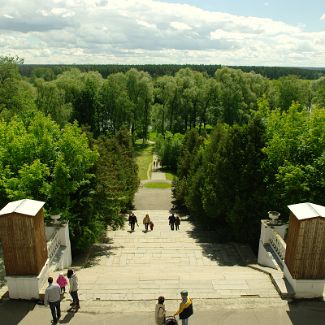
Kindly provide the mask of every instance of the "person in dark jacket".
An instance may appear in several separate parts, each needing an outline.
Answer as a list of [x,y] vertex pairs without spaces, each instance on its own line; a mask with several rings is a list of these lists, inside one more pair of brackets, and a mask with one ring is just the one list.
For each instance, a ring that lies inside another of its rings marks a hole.
[[182,325],[188,325],[188,321],[189,317],[193,314],[193,303],[191,298],[189,298],[188,293],[186,290],[184,290],[180,293],[181,295],[182,300],[177,311],[175,312],[174,317],[177,315],[179,315],[179,317],[182,321]]
[[180,222],[180,220],[179,216],[176,216],[175,221],[175,229],[176,231],[179,230]]
[[171,214],[173,215],[170,215],[168,219],[169,219],[169,224],[171,228],[171,230],[174,230],[175,221],[176,219],[174,215],[174,213]]
[[135,224],[137,224],[138,226],[137,218],[134,214],[133,212],[129,214],[129,216],[128,220],[129,224],[131,227],[131,231],[133,232],[135,228]]

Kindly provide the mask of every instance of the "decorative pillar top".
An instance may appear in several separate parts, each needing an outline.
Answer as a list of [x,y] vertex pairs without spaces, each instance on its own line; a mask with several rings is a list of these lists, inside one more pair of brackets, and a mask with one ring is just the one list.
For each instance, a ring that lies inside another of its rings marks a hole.
[[0,211],[0,217],[4,215],[15,213],[22,214],[22,215],[35,216],[45,204],[45,202],[28,199],[24,199],[22,200],[14,201],[9,203],[3,208]]
[[299,220],[309,219],[318,217],[325,218],[325,207],[323,206],[307,202],[305,203],[301,203],[287,206],[290,210],[296,217]]

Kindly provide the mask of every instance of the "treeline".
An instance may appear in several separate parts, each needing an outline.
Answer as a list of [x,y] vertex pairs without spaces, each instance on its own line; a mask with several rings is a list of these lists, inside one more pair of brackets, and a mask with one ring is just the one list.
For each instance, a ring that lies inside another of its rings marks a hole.
[[[2,207],[10,201],[28,198],[45,201],[47,215],[61,213],[63,219],[69,221],[72,243],[74,251],[82,251],[100,238],[108,225],[115,227],[121,226],[125,220],[120,213],[131,206],[139,182],[131,137],[128,129],[120,128],[113,133],[94,135],[91,128],[91,120],[88,120],[88,112],[93,108],[94,84],[97,74],[78,79],[79,74],[72,71],[69,77],[64,76],[57,81],[61,86],[39,80],[32,82],[23,79],[19,73],[17,65],[19,60],[12,58],[0,58],[0,206]],[[77,106],[81,110],[74,110]]]
[[314,106],[322,105],[325,101],[324,90],[325,76],[315,80],[300,79],[296,76],[288,76],[273,80],[268,79],[258,74],[252,73],[246,73],[235,69],[223,68],[217,70],[214,76],[210,77],[203,73],[189,69],[181,69],[173,76],[167,75],[153,79],[148,73],[132,69],[124,73],[114,73],[104,79],[98,72],[82,72],[77,69],[68,70],[58,75],[54,80],[46,81],[46,75],[35,76],[28,80],[22,79],[25,88],[30,88],[36,95],[35,104],[39,110],[49,115],[62,126],[66,123],[76,120],[81,125],[88,125],[95,137],[110,133],[115,134],[120,128],[124,127],[130,130],[133,141],[141,137],[145,143],[148,137],[149,127],[162,135],[167,131],[173,133],[183,133],[192,128],[208,131],[220,121],[230,124],[238,123],[242,124],[247,123],[252,112],[257,110],[259,98],[267,99],[272,109],[279,107],[283,110],[287,110],[293,102],[299,102],[309,110]]
[[[104,79],[111,74],[120,72],[124,73],[133,68],[142,71],[149,73],[152,78],[167,75],[174,76],[179,70],[188,68],[192,70],[204,73],[211,77],[213,77],[217,69],[220,69],[224,66],[218,65],[204,65],[186,64],[182,65],[170,64],[156,64],[134,65],[112,64],[98,65],[92,64],[76,65],[63,65],[57,64],[49,65],[25,64],[19,66],[20,72],[23,76],[31,78],[32,76],[46,75],[47,80],[53,80],[58,75],[68,70],[75,68],[83,72],[98,71]],[[295,75],[303,79],[315,80],[325,75],[325,68],[317,68],[281,67],[254,66],[230,66],[230,68],[239,69],[244,72],[254,72],[270,79],[278,79],[278,78],[290,75]]]

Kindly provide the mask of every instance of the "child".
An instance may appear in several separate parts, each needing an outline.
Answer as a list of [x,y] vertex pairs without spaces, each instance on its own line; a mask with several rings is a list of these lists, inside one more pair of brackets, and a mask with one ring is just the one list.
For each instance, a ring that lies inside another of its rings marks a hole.
[[58,277],[56,282],[58,282],[56,283],[60,286],[61,290],[61,293],[65,293],[65,286],[66,286],[68,282],[66,278],[65,278],[63,273],[60,273]]
[[151,220],[150,222],[149,224],[150,228],[151,232],[154,228],[154,224]]
[[164,325],[165,323],[166,312],[164,302],[165,298],[162,296],[161,295],[158,299],[158,303],[156,304],[155,311],[155,320],[157,325]]

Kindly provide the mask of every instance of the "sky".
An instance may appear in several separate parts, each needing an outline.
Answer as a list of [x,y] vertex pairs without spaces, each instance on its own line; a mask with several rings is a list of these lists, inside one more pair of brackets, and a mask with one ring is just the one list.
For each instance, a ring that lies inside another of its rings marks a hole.
[[19,56],[28,64],[205,64],[316,67],[325,67],[325,0],[179,0],[11,0],[0,0],[0,56]]

